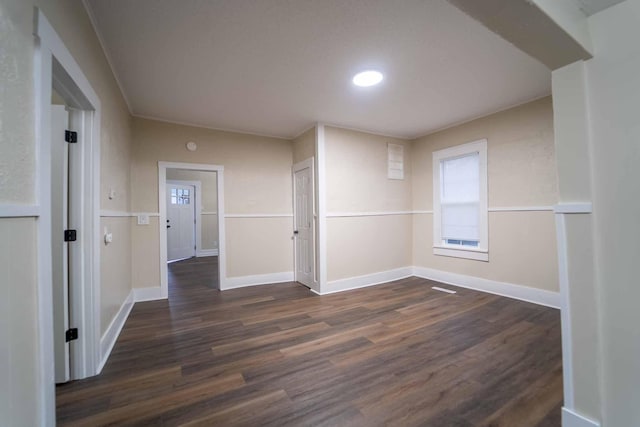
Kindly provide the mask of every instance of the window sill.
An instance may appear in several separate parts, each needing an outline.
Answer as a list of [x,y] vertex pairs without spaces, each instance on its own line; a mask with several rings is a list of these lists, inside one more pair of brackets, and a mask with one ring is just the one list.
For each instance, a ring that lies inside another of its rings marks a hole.
[[440,247],[434,246],[433,251],[434,255],[446,256],[451,257],[461,258],[489,262],[488,251],[480,249],[463,248]]

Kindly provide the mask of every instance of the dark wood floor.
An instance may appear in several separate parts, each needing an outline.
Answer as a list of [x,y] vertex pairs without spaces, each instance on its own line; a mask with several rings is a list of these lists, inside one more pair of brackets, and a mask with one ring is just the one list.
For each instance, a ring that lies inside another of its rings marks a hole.
[[384,426],[560,426],[560,409],[562,402],[562,377],[559,311],[460,288],[453,296],[431,289],[432,282],[411,278],[369,288],[320,297],[293,283],[245,288],[221,293],[200,279],[205,263],[192,262],[193,273],[178,274],[188,262],[172,264],[173,279],[169,300],[136,304],[101,376],[57,387],[58,425],[100,426],[105,425],[193,426],[226,425],[263,426]]

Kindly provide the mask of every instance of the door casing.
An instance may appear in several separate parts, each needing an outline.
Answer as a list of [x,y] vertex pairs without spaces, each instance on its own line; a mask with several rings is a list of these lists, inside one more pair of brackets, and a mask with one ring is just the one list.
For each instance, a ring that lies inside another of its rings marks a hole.
[[72,353],[73,367],[70,374],[75,378],[84,378],[99,373],[105,361],[100,342],[100,212],[100,142],[101,102],[82,70],[39,8],[34,8],[35,57],[34,62],[35,126],[37,230],[38,236],[37,255],[38,265],[37,304],[38,348],[36,357],[38,365],[38,424],[44,426],[55,426],[55,386],[52,282],[51,213],[51,99],[53,87],[63,97],[67,105],[75,109],[72,114],[72,126],[77,126],[78,144],[75,156],[79,167],[70,172],[70,181],[75,183],[78,201],[75,214],[79,221],[79,230],[75,248],[80,257],[73,268],[80,279],[72,292],[71,315],[79,332],[79,338]]
[[208,171],[217,172],[217,186],[219,249],[218,259],[219,279],[220,289],[225,289],[226,281],[226,239],[224,213],[225,213],[224,198],[224,166],[220,165],[176,162],[158,161],[158,175],[159,227],[158,226],[160,249],[159,254],[160,276],[160,285],[161,298],[168,298],[167,242],[166,227],[161,225],[166,224],[167,217],[165,200],[166,198],[166,177],[167,169],[181,169],[197,171]]

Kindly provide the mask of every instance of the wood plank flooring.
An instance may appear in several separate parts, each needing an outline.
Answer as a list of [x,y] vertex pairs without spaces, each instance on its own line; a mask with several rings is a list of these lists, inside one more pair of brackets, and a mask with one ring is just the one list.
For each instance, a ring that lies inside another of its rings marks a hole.
[[198,259],[170,264],[170,300],[136,304],[101,376],[57,386],[58,425],[97,426],[111,425],[184,426],[384,426],[559,426],[562,401],[562,373],[559,311],[531,304],[441,284],[445,288],[458,290],[458,294],[448,294],[430,289],[436,283],[413,277],[369,288],[319,297],[301,285],[290,283],[256,287],[220,292],[211,287],[211,260]]

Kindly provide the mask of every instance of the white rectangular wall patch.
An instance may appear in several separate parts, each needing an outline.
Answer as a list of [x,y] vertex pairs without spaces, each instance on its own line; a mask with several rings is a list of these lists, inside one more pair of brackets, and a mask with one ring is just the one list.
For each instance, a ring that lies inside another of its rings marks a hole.
[[404,180],[404,145],[388,143],[388,179]]

